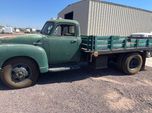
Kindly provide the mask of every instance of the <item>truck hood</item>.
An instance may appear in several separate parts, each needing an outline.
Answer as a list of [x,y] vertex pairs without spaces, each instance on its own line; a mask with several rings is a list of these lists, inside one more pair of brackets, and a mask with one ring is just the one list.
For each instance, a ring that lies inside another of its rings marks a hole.
[[33,45],[33,43],[39,41],[46,36],[42,35],[43,34],[29,34],[27,35],[21,35],[13,37],[10,37],[0,38],[0,44],[29,44]]

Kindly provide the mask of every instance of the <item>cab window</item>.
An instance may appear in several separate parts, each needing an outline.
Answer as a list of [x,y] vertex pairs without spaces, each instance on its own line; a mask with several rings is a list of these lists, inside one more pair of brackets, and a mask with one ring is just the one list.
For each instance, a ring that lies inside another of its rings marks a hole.
[[58,25],[55,30],[54,33],[55,36],[76,36],[76,29],[75,25]]

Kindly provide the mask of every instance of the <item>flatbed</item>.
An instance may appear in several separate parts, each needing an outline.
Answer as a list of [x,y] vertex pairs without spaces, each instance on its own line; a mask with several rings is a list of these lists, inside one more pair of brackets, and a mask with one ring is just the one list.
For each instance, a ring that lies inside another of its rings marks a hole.
[[100,56],[100,54],[103,54],[101,55],[106,54],[121,53],[139,51],[139,52],[142,51],[151,51],[152,49],[152,38],[148,37],[141,37],[143,38],[137,37],[129,37],[113,36],[82,36],[82,41],[81,46],[82,44],[81,48],[82,47],[81,49],[85,52],[98,52]]

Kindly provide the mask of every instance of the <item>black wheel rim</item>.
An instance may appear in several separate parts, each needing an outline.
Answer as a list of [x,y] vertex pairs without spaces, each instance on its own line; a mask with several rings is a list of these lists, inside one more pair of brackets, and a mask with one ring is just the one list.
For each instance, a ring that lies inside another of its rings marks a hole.
[[132,69],[137,68],[140,64],[140,63],[139,59],[135,58],[134,58],[130,61],[129,66],[129,68]]
[[25,80],[30,77],[32,73],[31,74],[31,69],[28,65],[22,64],[18,64],[14,66],[13,65],[11,72],[11,77],[13,81],[17,83],[17,82],[21,82]]

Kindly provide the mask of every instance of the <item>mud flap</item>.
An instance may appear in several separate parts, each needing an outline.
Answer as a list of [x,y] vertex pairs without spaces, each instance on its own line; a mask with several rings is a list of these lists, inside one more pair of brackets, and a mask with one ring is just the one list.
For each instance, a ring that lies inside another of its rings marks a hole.
[[104,55],[105,56],[100,56],[96,58],[97,57],[93,57],[93,62],[92,60],[91,67],[94,69],[103,69],[108,68],[108,56]]
[[146,61],[147,55],[145,51],[144,54],[142,54],[143,63],[140,71],[144,71],[146,66]]

